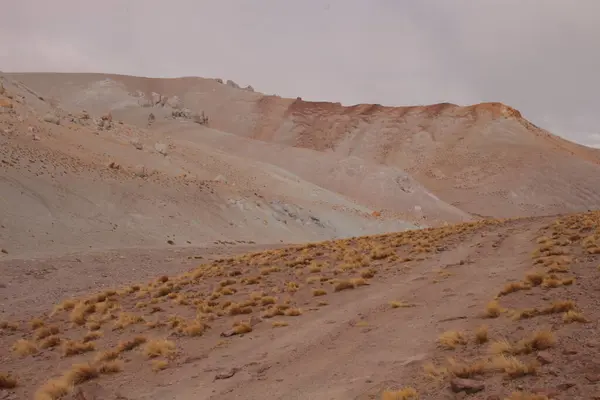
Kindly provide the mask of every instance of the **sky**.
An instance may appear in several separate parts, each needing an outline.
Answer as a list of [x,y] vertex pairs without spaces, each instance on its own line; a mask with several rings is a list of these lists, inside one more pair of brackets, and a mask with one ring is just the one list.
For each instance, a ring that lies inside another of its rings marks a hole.
[[243,86],[250,84],[258,91],[288,97],[300,96],[306,100],[332,101],[344,104],[373,103],[394,106],[448,102],[464,105],[497,100],[518,109],[530,121],[555,133],[583,144],[600,147],[600,0],[594,0],[161,0],[52,0],[21,0],[2,7],[0,15],[0,71],[11,72],[99,72],[158,77],[198,76],[231,79]]

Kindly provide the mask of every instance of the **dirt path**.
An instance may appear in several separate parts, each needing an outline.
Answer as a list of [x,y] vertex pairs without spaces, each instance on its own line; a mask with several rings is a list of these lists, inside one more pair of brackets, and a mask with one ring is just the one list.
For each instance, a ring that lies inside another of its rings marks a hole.
[[[258,329],[250,335],[234,339],[227,347],[211,351],[201,360],[186,365],[161,379],[163,387],[141,390],[140,387],[124,389],[123,394],[138,399],[217,399],[221,398],[260,399],[267,397],[273,399],[322,399],[369,398],[385,386],[396,384],[401,385],[404,369],[414,361],[423,360],[433,349],[437,336],[445,330],[463,328],[489,298],[489,293],[511,276],[519,275],[527,258],[534,232],[522,224],[512,224],[473,237],[452,250],[416,266],[406,273],[355,291],[339,294],[322,310],[309,314],[280,329]],[[389,306],[390,301],[403,301],[415,306],[395,309]],[[214,380],[217,374],[238,369],[230,379]]]

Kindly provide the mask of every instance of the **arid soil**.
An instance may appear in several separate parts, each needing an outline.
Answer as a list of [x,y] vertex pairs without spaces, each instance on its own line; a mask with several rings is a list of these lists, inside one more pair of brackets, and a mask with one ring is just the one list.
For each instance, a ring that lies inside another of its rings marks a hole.
[[0,399],[71,400],[114,399],[429,399],[593,399],[600,395],[597,328],[599,297],[596,278],[600,271],[600,212],[600,181],[599,152],[561,139],[529,123],[513,108],[493,103],[462,107],[449,104],[395,108],[372,105],[343,106],[268,96],[213,79],[187,78],[168,80],[92,74],[0,74]]
[[[599,212],[569,216],[487,221],[432,229],[296,246],[219,259],[178,274],[167,274],[136,284],[117,285],[63,300],[33,315],[8,301],[11,316],[4,321],[0,348],[11,349],[3,357],[3,365],[19,383],[10,393],[19,398],[53,399],[63,393],[83,391],[88,398],[101,391],[100,398],[125,399],[269,398],[328,399],[415,398],[383,391],[416,391],[423,399],[458,398],[466,390],[473,399],[546,397],[519,397],[512,392],[535,393],[558,399],[589,399],[596,395],[600,365],[596,362],[598,298],[595,277],[598,273],[600,247]],[[44,280],[37,280],[39,292],[44,290]]]

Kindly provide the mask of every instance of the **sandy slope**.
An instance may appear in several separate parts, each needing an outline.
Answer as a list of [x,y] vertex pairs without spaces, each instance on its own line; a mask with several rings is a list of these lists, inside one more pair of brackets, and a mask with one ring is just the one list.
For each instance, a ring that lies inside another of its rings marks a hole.
[[[600,199],[598,195],[600,151],[565,141],[530,123],[516,110],[499,103],[487,103],[464,107],[448,104],[407,107],[388,107],[367,104],[345,107],[340,104],[307,102],[297,99],[287,99],[234,88],[211,79],[191,78],[155,79],[95,74],[17,74],[11,75],[38,90],[46,92],[70,106],[95,109],[102,113],[109,109],[130,123],[145,123],[145,116],[157,108],[140,108],[140,97],[147,99],[153,91],[167,97],[178,96],[186,107],[206,113],[212,128],[263,141],[316,150],[341,157],[355,156],[365,165],[379,164],[402,170],[442,200],[468,213],[490,216],[546,215],[568,211],[584,211],[598,206]],[[375,207],[392,209],[393,196],[374,196],[369,200]]]
[[[9,79],[4,84],[12,108],[0,115],[0,154],[2,158],[0,180],[2,199],[0,245],[13,256],[103,248],[164,246],[170,239],[176,245],[203,245],[218,240],[265,243],[296,242],[404,229],[414,225],[395,216],[385,219],[372,217],[373,210],[340,183],[351,183],[348,172],[343,170],[325,179],[316,176],[337,167],[337,160],[331,160],[317,152],[289,151],[285,154],[267,145],[249,146],[245,139],[208,129],[190,122],[159,121],[150,129],[114,122],[111,128],[99,130],[96,123],[101,113],[82,120],[80,108],[68,112],[54,106],[54,102],[24,86],[10,83]],[[434,218],[446,220],[470,219],[468,215],[429,196],[416,182],[412,182],[417,190],[404,201],[411,205],[423,200],[423,207]],[[62,118],[59,125],[46,122],[42,118],[52,110]],[[426,224],[421,215],[410,214],[404,219]],[[358,186],[362,191],[371,189],[368,184]],[[378,173],[367,168],[365,174]]]

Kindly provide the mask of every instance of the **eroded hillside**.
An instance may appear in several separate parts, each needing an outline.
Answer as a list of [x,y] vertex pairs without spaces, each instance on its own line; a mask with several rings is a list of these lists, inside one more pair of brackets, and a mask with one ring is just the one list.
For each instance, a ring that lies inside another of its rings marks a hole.
[[[50,93],[62,102],[78,107],[109,109],[131,123],[145,123],[148,113],[164,109],[174,97],[186,107],[197,112],[204,112],[211,128],[245,137],[276,144],[313,150],[367,168],[380,167],[386,193],[395,188],[394,195],[366,195],[374,186],[354,190],[351,183],[334,188],[376,209],[394,212],[406,212],[406,203],[396,207],[395,200],[412,191],[413,181],[447,204],[475,216],[510,217],[580,211],[596,208],[600,203],[599,151],[569,142],[531,124],[518,111],[500,103],[486,103],[463,107],[451,104],[407,107],[390,107],[364,104],[346,107],[338,103],[312,102],[265,95],[216,80],[199,78],[155,79],[110,75],[17,74],[12,76],[34,87]],[[332,183],[313,178],[316,184],[327,187]],[[360,182],[367,181],[378,174],[373,173]],[[348,172],[360,171],[360,167]],[[446,211],[444,217],[451,218]]]

